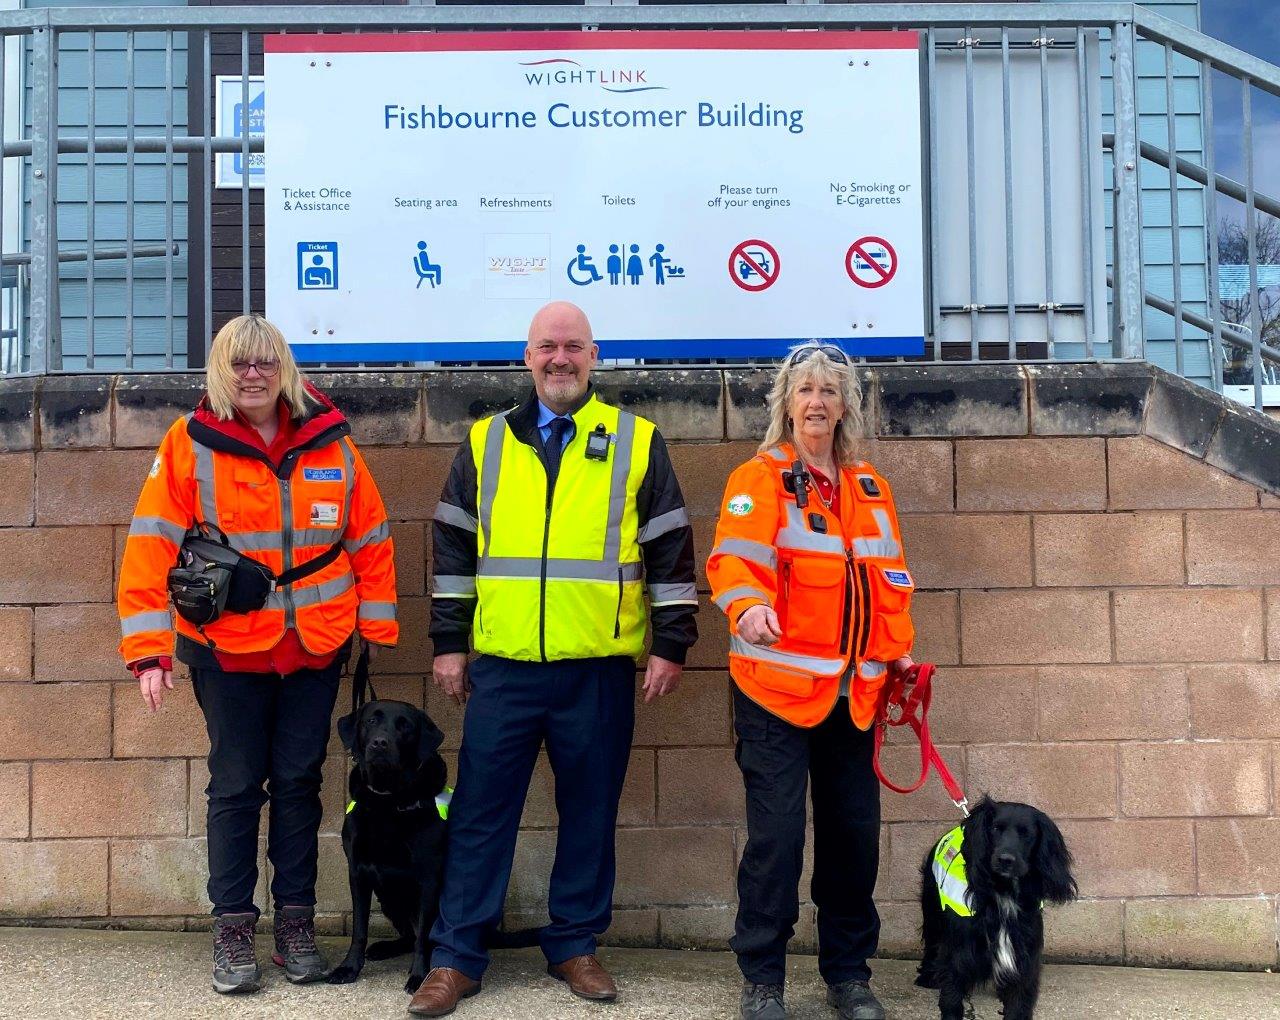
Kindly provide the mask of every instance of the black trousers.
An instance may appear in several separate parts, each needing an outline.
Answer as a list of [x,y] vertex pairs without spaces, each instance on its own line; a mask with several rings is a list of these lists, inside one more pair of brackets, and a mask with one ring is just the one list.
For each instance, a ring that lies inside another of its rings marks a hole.
[[260,807],[270,799],[267,853],[273,868],[271,894],[275,906],[314,906],[317,871],[318,833],[322,812],[320,790],[332,715],[345,656],[340,654],[329,667],[319,670],[304,669],[282,677],[275,674],[226,672],[218,668],[191,668],[195,694],[205,718],[210,740],[207,830],[209,869],[208,894],[215,914],[260,912],[252,900],[258,877],[257,858]]
[[807,779],[812,779],[814,865],[811,892],[817,911],[820,974],[828,984],[871,977],[867,961],[876,951],[880,922],[873,900],[879,860],[880,786],[872,768],[873,731],[861,732],[851,721],[846,700],[841,699],[827,719],[812,730],[796,727],[768,712],[734,688],[735,755],[745,781],[748,840],[738,871],[739,908],[731,944],[744,977],[753,983],[775,984],[784,982],[786,949],[799,915],[798,892],[805,840]]
[[435,945],[430,965],[452,967],[479,981],[490,960],[485,936],[501,922],[520,822],[533,769],[544,740],[554,777],[558,827],[548,902],[550,921],[538,934],[543,953],[552,964],[596,951],[596,939],[610,926],[615,875],[615,826],[634,730],[635,662],[627,657],[612,657],[528,663],[483,654],[470,665],[472,691],[466,706],[454,797],[450,803],[446,868],[438,918],[430,935]]

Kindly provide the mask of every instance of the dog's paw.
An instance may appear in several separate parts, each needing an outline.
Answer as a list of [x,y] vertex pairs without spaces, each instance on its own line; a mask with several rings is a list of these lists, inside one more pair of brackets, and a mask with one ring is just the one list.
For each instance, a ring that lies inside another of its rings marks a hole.
[[918,987],[935,989],[940,988],[941,983],[933,974],[928,974],[921,972],[916,978],[914,982]]
[[411,972],[404,986],[405,992],[410,995],[414,995],[425,978],[425,973]]
[[327,983],[332,984],[342,984],[353,983],[358,979],[361,968],[356,967],[346,964],[341,964],[335,968],[329,975],[327,979]]

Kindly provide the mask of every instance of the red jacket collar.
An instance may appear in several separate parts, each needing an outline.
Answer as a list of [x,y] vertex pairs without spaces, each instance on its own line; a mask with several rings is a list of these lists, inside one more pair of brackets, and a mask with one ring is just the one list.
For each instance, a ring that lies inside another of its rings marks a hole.
[[287,405],[280,400],[281,435],[291,432],[282,444],[278,441],[269,452],[258,433],[238,412],[225,421],[218,418],[209,405],[207,394],[202,397],[194,412],[193,421],[235,444],[248,447],[265,455],[270,452],[272,461],[279,463],[289,452],[309,445],[326,432],[347,425],[346,419],[327,396],[307,382],[305,389],[315,402],[301,418],[285,418]]

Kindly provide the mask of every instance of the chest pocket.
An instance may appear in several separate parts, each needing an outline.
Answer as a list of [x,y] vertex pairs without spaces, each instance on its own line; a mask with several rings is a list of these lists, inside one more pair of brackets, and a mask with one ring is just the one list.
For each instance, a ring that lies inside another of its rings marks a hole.
[[278,530],[280,526],[279,494],[275,480],[266,465],[256,462],[237,462],[231,471],[234,489],[230,499],[224,500],[220,496],[219,503],[226,503],[229,519],[227,523],[238,531],[265,531]]
[[799,554],[783,560],[780,566],[782,595],[779,619],[785,644],[796,650],[832,654],[839,641],[844,609],[844,589],[847,575],[846,560],[842,557]]
[[347,516],[345,467],[303,466],[292,476],[295,495],[295,519],[299,527],[323,532],[336,531],[345,526]]
[[872,648],[881,648],[888,644],[910,643],[914,635],[914,628],[909,612],[912,595],[914,591],[914,582],[908,571],[901,569],[892,569],[875,565],[870,568],[870,580],[873,610],[873,623]]

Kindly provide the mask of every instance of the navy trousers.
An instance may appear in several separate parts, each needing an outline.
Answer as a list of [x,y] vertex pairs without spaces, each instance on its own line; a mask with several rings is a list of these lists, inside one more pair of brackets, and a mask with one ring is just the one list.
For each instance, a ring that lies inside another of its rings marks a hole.
[[731,945],[745,979],[754,983],[779,984],[785,981],[787,945],[799,915],[798,887],[802,871],[806,816],[806,786],[812,781],[814,860],[811,894],[817,909],[818,968],[828,985],[871,977],[867,961],[876,952],[880,924],[873,898],[879,864],[880,785],[872,767],[874,733],[853,726],[846,700],[840,698],[828,719],[811,729],[801,729],[766,711],[734,687],[735,754],[745,782],[748,839],[738,870],[739,907]]
[[303,669],[283,677],[275,674],[227,672],[217,668],[192,668],[194,692],[205,718],[210,739],[207,832],[209,871],[208,893],[215,914],[259,912],[253,901],[258,876],[257,857],[261,805],[270,800],[267,856],[273,867],[271,893],[275,906],[315,906],[319,831],[322,813],[320,790],[331,721],[345,655],[341,654],[324,670]]
[[615,826],[634,730],[635,662],[625,656],[539,663],[480,656],[470,667],[472,689],[466,708],[455,791],[450,808],[446,869],[438,919],[432,931],[432,967],[452,967],[479,981],[489,962],[485,936],[499,926],[510,878],[517,835],[533,768],[544,740],[555,779],[555,799],[559,820],[555,858],[550,880],[549,925],[541,931],[540,944],[550,964],[595,952],[597,939],[610,925],[615,874]]

